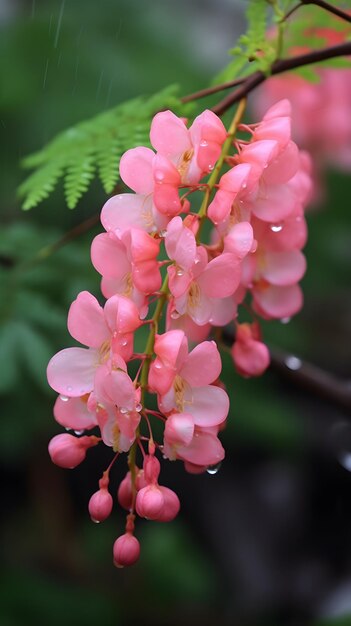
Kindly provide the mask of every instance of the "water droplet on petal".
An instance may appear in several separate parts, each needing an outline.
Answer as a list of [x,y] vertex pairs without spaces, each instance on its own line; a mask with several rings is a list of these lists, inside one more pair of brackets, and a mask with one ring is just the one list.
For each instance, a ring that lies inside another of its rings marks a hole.
[[74,430],[75,435],[80,436],[84,433],[84,430]]
[[159,235],[161,238],[165,238],[167,235],[167,230],[161,230],[160,232],[159,230]]
[[200,143],[201,148],[202,147],[206,147],[208,146],[208,142],[204,140],[203,139]]
[[177,311],[173,311],[171,314],[171,319],[175,320],[179,318],[180,316],[180,315]]
[[72,386],[68,386],[67,385],[66,390],[68,393],[72,392],[73,389]]
[[207,470],[206,470],[209,475],[213,475],[217,474],[221,466],[221,461],[220,463],[208,467]]
[[138,403],[135,408],[136,412],[140,412],[142,409],[142,404],[140,403]]
[[348,471],[351,472],[351,453],[349,452],[343,452],[338,456],[338,460],[342,467]]
[[66,402],[69,400],[69,397],[62,395],[59,396],[59,397],[61,401]]
[[291,321],[291,317],[283,317],[285,318],[281,318],[280,321],[283,324],[287,324]]
[[214,170],[214,166],[213,164],[209,164],[208,167],[208,171],[212,171]]
[[279,232],[283,229],[283,225],[281,224],[272,224],[270,227],[271,231],[275,233]]
[[242,185],[242,189],[246,189],[247,187],[247,183],[244,182]]
[[123,339],[125,340],[122,340],[121,344],[122,346],[126,346],[128,342],[127,339]]
[[162,367],[161,363],[157,362],[154,362],[154,367],[157,369],[161,369]]
[[180,269],[178,269],[176,273],[178,277],[179,276],[183,276],[184,275],[184,271]]
[[196,266],[200,261],[200,259],[199,258],[195,258],[195,261],[194,262]]
[[124,407],[121,407],[119,410],[121,414],[127,414],[129,412],[128,408]]
[[302,365],[302,361],[297,357],[293,355],[289,355],[285,360],[285,365],[291,370],[296,371],[300,369]]
[[92,518],[91,519],[95,524],[99,524],[100,522],[101,521]]

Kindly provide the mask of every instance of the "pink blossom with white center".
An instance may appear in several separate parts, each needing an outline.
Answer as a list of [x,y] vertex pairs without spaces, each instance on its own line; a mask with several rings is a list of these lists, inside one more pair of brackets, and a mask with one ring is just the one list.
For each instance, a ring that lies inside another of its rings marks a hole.
[[145,296],[159,290],[161,286],[161,276],[157,259],[159,253],[160,241],[149,236],[146,232],[139,229],[132,228],[118,237],[111,232],[97,235],[91,245],[91,257],[94,267],[103,276],[101,286],[102,292],[107,298],[117,293],[131,298],[139,309],[142,319],[148,313],[147,300]]
[[257,324],[246,324],[238,324],[236,328],[236,334],[235,341],[232,347],[231,354],[238,373],[244,376],[258,376],[262,375],[269,365],[270,361],[270,357],[268,348],[261,340],[260,331]]
[[188,130],[184,122],[170,111],[159,112],[154,118],[151,125],[150,136],[151,143],[159,155],[166,157],[175,167],[179,173],[182,185],[196,185],[204,174],[211,172],[220,155],[222,146],[226,138],[227,134],[222,122],[211,110],[204,110],[194,121]]
[[188,342],[183,331],[173,330],[161,335],[156,336],[154,351],[157,357],[150,366],[149,379],[149,387],[158,394],[158,402],[160,410],[167,415],[175,410],[192,415],[196,426],[205,427],[216,426],[226,419],[229,408],[229,401],[226,392],[221,388],[211,384],[217,380],[221,370],[221,359],[214,341],[204,341],[188,353]]
[[140,422],[140,388],[136,388],[127,371],[126,365],[121,358],[115,357],[114,360],[101,365],[96,371],[94,382],[94,398],[97,410],[97,419],[103,441],[106,445],[110,446],[116,451],[127,452],[135,440],[136,432]]
[[74,347],[65,349],[59,352],[50,360],[47,370],[47,376],[50,386],[60,394],[69,397],[79,397],[94,391],[94,379],[96,370],[112,356],[118,355],[127,361],[133,353],[133,333],[141,324],[137,308],[133,302],[127,298],[117,295],[110,298],[102,309],[94,296],[87,291],[79,293],[77,298],[71,305],[68,316],[68,329],[72,337],[89,348]]
[[197,466],[206,467],[210,465],[215,465],[223,460],[225,453],[221,443],[217,436],[218,431],[218,427],[203,427],[195,426],[193,416],[187,413],[173,413],[167,419],[164,435],[164,445],[163,452],[167,458],[171,460],[180,459]]

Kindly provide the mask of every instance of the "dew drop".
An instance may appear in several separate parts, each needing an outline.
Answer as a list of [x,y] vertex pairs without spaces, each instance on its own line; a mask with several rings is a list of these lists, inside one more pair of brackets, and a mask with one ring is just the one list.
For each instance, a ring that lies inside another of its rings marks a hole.
[[154,367],[157,369],[161,369],[162,367],[161,363],[157,362],[154,362]]
[[175,320],[179,318],[180,316],[180,315],[177,311],[173,311],[171,314],[171,319]]
[[121,414],[127,414],[129,412],[128,408],[124,407],[121,407],[119,410]]
[[285,360],[285,365],[291,370],[296,371],[300,369],[302,365],[302,361],[297,357],[293,355],[289,355]]
[[74,430],[75,435],[80,436],[84,433],[84,430]]
[[206,147],[208,146],[208,142],[204,140],[203,139],[200,143],[201,148],[202,147]]
[[210,164],[208,166],[208,170],[211,171],[215,170],[214,169],[214,165]]
[[281,224],[273,224],[270,226],[270,230],[275,233],[279,232],[283,229],[283,225]]
[[247,187],[247,183],[243,183],[242,185],[242,189],[246,189]]
[[66,402],[69,400],[69,397],[62,395],[59,396],[59,397],[61,401]]
[[159,230],[159,235],[161,238],[165,238],[167,235],[167,230],[161,230],[160,232]]
[[195,258],[195,261],[194,262],[196,266],[200,261],[200,259],[199,258]]
[[213,475],[217,474],[221,466],[221,461],[220,463],[208,467],[207,470],[206,470],[209,475]]
[[283,317],[285,318],[281,318],[280,321],[283,324],[287,324],[291,321],[291,317]]
[[67,385],[66,390],[68,393],[72,392],[73,389],[72,386],[68,386]]
[[122,340],[121,344],[122,346],[126,346],[128,342],[127,339],[123,339],[125,340]]
[[96,524],[99,524],[100,522],[100,521],[93,518],[91,518],[92,522]]
[[351,472],[351,453],[349,452],[343,452],[338,456],[338,460],[342,467],[348,471]]
[[184,275],[184,271],[180,269],[179,270],[178,269],[176,273],[177,275],[178,276],[182,276]]
[[136,412],[140,412],[142,409],[142,404],[140,403],[138,403],[135,408]]

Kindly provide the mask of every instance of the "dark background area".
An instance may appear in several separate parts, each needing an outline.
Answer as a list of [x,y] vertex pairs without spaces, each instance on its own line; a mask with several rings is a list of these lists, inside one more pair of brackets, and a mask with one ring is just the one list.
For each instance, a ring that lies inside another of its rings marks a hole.
[[[73,212],[66,208],[61,187],[45,202],[28,213],[22,212],[14,190],[25,176],[19,165],[21,158],[43,146],[56,132],[133,96],[150,93],[177,82],[184,94],[206,86],[212,75],[226,62],[226,52],[243,28],[243,2],[173,2],[169,0],[35,1],[0,1],[0,82],[1,181],[0,194],[0,361],[2,509],[2,553],[0,607],[0,626],[41,626],[111,624],[281,626],[330,626],[351,624],[351,424],[346,405],[351,393],[350,358],[351,321],[350,264],[351,257],[349,181],[346,173],[325,172],[326,195],[322,205],[309,211],[308,271],[303,283],[306,307],[291,323],[270,322],[263,327],[268,344],[316,365],[342,382],[343,403],[325,393],[305,389],[298,374],[289,376],[283,359],[259,380],[244,380],[237,376],[228,357],[224,356],[223,378],[231,398],[231,416],[221,438],[228,454],[217,475],[188,476],[180,463],[163,463],[161,482],[175,489],[183,503],[181,513],[171,525],[139,521],[137,533],[143,547],[140,562],[131,569],[117,570],[112,566],[112,542],[123,531],[124,515],[117,505],[110,519],[98,526],[91,523],[86,506],[110,457],[109,450],[92,450],[84,464],[71,472],[52,466],[46,449],[49,438],[61,430],[51,417],[54,397],[44,377],[47,363],[52,353],[72,343],[65,326],[68,306],[79,291],[87,289],[99,296],[99,280],[89,261],[89,247],[98,225],[39,262],[32,262],[38,251],[58,240],[64,233],[99,212],[106,196],[97,182]],[[126,469],[121,458],[111,479],[114,492]]]

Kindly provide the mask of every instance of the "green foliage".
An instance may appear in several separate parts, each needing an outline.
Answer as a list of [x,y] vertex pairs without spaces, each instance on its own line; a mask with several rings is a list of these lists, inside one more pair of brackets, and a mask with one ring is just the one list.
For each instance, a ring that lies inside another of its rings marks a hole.
[[82,122],[62,132],[40,151],[27,157],[23,162],[24,168],[36,168],[34,172],[20,185],[19,192],[24,199],[23,209],[30,209],[50,195],[60,178],[64,178],[65,197],[69,208],[74,208],[81,197],[87,190],[97,171],[105,192],[111,194],[119,178],[119,163],[121,156],[126,150],[139,145],[149,145],[149,133],[151,117],[158,111],[169,108],[178,113],[183,112],[184,107],[176,95],[177,87],[171,86],[159,92],[150,98],[140,97],[125,102],[87,121]]
[[271,22],[271,13],[269,9],[270,1],[256,0],[249,0],[246,15],[248,25],[246,33],[239,38],[238,43],[229,53],[235,57],[224,70],[217,75],[215,79],[215,84],[232,80],[243,75],[250,74],[254,71],[260,70],[268,74],[272,63],[276,57],[276,47],[275,40],[267,39],[267,30]]

